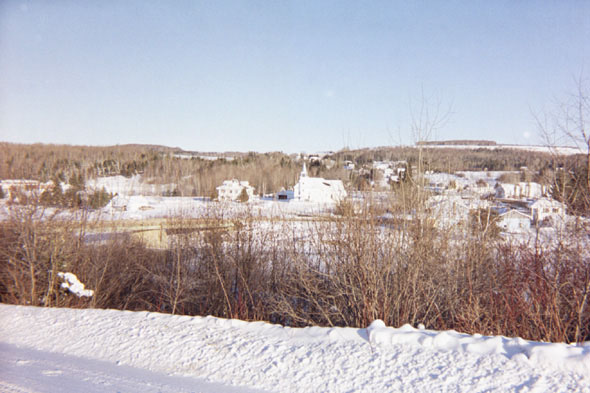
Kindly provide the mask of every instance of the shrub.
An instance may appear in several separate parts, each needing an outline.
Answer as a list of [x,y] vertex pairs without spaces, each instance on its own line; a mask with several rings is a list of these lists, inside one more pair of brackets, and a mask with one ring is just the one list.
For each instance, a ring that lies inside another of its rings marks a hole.
[[1,222],[0,229],[1,234],[0,253],[0,301],[19,304],[38,305],[75,305],[79,301],[63,297],[59,290],[57,272],[62,271],[68,271],[75,263],[76,249],[79,245],[71,222],[57,221],[54,215],[48,215],[44,208],[39,205],[30,205],[26,206],[12,205],[9,219]]
[[345,216],[350,216],[354,215],[354,206],[352,202],[349,198],[344,198],[337,202],[334,212],[336,215]]
[[88,195],[88,207],[94,209],[98,209],[103,207],[107,205],[113,197],[113,194],[106,191],[104,187],[103,188]]
[[237,199],[240,202],[244,203],[248,201],[249,200],[249,196],[245,187],[243,187]]
[[[227,219],[227,211],[212,212],[199,220],[177,217],[166,222],[167,246],[156,250],[130,234],[121,234],[118,228],[101,228],[99,223],[59,221],[40,206],[11,205],[11,218],[0,223],[0,302],[50,306],[99,307],[262,320],[294,326],[316,325],[365,327],[377,317],[392,326],[422,323],[431,329],[454,329],[468,333],[497,334],[549,341],[583,342],[590,339],[590,262],[585,245],[587,232],[568,233],[560,244],[511,244],[494,235],[492,215],[487,211],[474,212],[469,231],[438,230],[428,216],[409,218],[403,209],[397,210],[384,223],[379,208],[369,203],[356,213],[300,222],[270,219],[261,225],[259,218],[247,213]],[[59,291],[58,271],[72,272],[94,292],[92,299],[83,299]],[[92,227],[105,238],[93,243],[83,230]]]

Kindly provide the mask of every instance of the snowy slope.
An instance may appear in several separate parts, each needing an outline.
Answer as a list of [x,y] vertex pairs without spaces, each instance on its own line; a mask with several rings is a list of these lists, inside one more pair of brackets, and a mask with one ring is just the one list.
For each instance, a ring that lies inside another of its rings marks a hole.
[[506,145],[501,144],[497,145],[425,145],[424,148],[433,149],[452,149],[475,150],[479,150],[484,149],[488,150],[509,149],[516,150],[537,152],[561,155],[565,155],[586,154],[587,149],[570,146],[555,146],[523,145]]
[[192,391],[245,392],[258,390],[276,392],[319,392],[462,391],[476,392],[501,391],[539,392],[550,391],[590,391],[590,347],[538,343],[517,339],[463,335],[452,331],[442,332],[414,329],[408,325],[395,330],[376,320],[368,329],[334,328],[289,328],[258,322],[247,322],[209,317],[185,317],[143,312],[125,312],[110,310],[49,309],[0,305],[0,390],[9,392],[70,391],[172,392]]

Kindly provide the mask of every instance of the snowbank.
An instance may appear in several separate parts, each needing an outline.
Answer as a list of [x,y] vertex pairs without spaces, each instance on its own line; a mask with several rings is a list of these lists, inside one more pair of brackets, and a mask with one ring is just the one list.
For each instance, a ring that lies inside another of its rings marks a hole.
[[[404,326],[398,329],[387,327],[379,320],[366,329],[312,327],[300,329],[284,327],[261,322],[248,322],[207,317],[174,316],[154,313],[105,310],[48,309],[18,306],[0,305],[0,344],[76,357],[173,376],[183,376],[218,383],[277,392],[320,392],[463,391],[590,391],[590,346],[578,346],[532,342],[516,338],[471,336],[451,331],[440,332]],[[17,367],[3,358],[0,366]],[[68,371],[57,362],[53,371]],[[12,379],[12,384],[25,383],[30,376],[24,376],[20,382]],[[0,372],[0,388],[4,377]]]
[[575,370],[581,373],[590,373],[590,341],[581,346],[559,343],[544,343],[525,340],[521,338],[509,338],[502,336],[487,336],[462,334],[452,330],[439,332],[430,330],[416,329],[409,325],[405,325],[397,329],[385,327],[383,321],[376,320],[367,328],[369,342],[376,345],[410,344],[416,346],[432,348],[439,350],[450,350],[458,352],[464,352],[482,355],[500,355],[520,361],[528,361],[534,365],[546,364],[570,370]]

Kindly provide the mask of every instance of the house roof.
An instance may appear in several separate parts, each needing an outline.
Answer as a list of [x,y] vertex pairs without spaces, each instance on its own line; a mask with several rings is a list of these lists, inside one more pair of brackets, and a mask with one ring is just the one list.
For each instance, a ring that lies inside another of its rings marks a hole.
[[531,218],[530,216],[519,211],[514,209],[512,209],[507,212],[500,215],[499,217],[502,219],[526,219],[530,220]]
[[236,179],[231,179],[233,180],[227,180],[223,181],[222,185],[221,185],[215,188],[217,189],[234,186],[239,186],[244,187],[249,189],[252,188],[252,189],[255,187],[250,186],[248,181],[240,181]]

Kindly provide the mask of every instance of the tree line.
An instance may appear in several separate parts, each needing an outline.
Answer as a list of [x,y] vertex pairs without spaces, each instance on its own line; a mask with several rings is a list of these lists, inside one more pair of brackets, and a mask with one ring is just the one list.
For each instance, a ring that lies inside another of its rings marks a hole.
[[[188,154],[180,149],[149,145],[130,145],[101,147],[87,146],[0,143],[0,179],[32,179],[42,181],[64,182],[84,189],[84,184],[87,180],[101,176],[119,175],[129,177],[140,174],[145,182],[153,184],[174,184],[171,195],[184,196],[214,196],[216,187],[226,180],[234,178],[249,181],[259,195],[275,193],[283,189],[291,188],[297,181],[303,163],[294,155],[288,155],[280,152],[258,153],[232,153],[228,159],[225,153],[207,157],[197,154]],[[518,151],[510,149],[477,149],[429,148],[425,145],[420,153],[416,147],[386,147],[352,150],[344,149],[334,153],[324,159],[308,163],[310,175],[343,180],[348,187],[358,189],[366,188],[368,183],[358,172],[345,170],[342,165],[347,161],[355,162],[357,168],[370,168],[374,161],[404,161],[408,163],[409,171],[420,162],[420,169],[450,173],[467,170],[494,171],[519,171],[526,167],[527,178],[552,187],[554,197],[568,204],[570,211],[586,215],[590,208],[590,186],[588,182],[588,156],[583,154],[570,156],[531,151]]]

